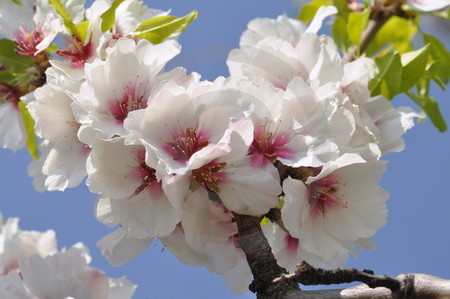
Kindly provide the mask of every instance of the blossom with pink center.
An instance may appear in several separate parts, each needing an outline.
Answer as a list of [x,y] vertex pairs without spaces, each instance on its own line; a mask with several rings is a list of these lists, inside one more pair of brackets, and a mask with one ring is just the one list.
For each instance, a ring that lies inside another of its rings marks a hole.
[[337,157],[339,153],[337,143],[344,143],[348,137],[341,138],[342,132],[336,135],[334,127],[339,124],[342,131],[351,136],[352,120],[340,111],[334,111],[328,107],[324,107],[321,99],[325,86],[313,90],[300,76],[292,79],[285,91],[275,88],[262,78],[255,82],[242,81],[238,84],[240,89],[252,100],[252,110],[251,117],[255,127],[253,140],[248,152],[253,166],[261,168],[277,160],[286,165],[294,167],[307,166],[319,166]]
[[299,238],[302,249],[318,256],[326,263],[333,259],[343,249],[350,250],[351,244],[358,245],[359,240],[372,237],[378,229],[385,225],[387,218],[387,210],[385,202],[388,197],[388,193],[378,185],[385,167],[383,161],[376,160],[367,162],[355,154],[345,154],[335,161],[325,164],[321,169],[317,169],[305,182],[289,178],[284,181],[283,188],[285,195],[285,203],[281,211],[283,222],[292,237]]
[[17,54],[23,56],[31,56],[35,55],[38,51],[37,46],[43,41],[44,37],[43,31],[41,29],[37,29],[30,31],[22,27],[20,27],[14,34],[14,38],[13,42],[18,48]]
[[204,198],[207,191],[217,192],[227,209],[243,214],[260,215],[277,205],[280,190],[278,180],[268,171],[252,167],[246,158],[250,144],[253,140],[253,125],[250,119],[246,117],[239,101],[245,96],[240,90],[227,86],[227,81],[219,80],[208,86],[193,87],[187,91],[171,83],[161,86],[159,91],[155,92],[155,97],[146,109],[130,113],[130,117],[125,122],[125,127],[133,132],[127,137],[127,142],[138,140],[144,144],[148,151],[154,151],[159,160],[165,165],[166,173],[175,175],[164,180],[166,191],[174,205],[181,205],[190,187],[194,190],[198,187],[204,191],[190,195]]
[[[100,194],[96,210],[96,216],[102,222],[108,225],[119,225],[126,230],[128,235],[138,238],[164,237],[170,234],[181,220],[182,211],[173,207],[162,188],[162,183],[156,176],[156,170],[145,163],[146,155],[156,159],[151,152],[146,154],[144,147],[139,145],[124,145],[124,138],[115,138],[109,141],[98,141],[93,148],[87,162],[87,169],[89,176],[87,180],[87,184],[91,191]],[[122,157],[117,162],[111,163],[113,157]]]
[[273,253],[279,265],[286,269],[288,272],[293,273],[295,272],[299,263],[305,261],[316,267],[323,268],[335,268],[342,267],[345,263],[348,257],[348,250],[343,249],[330,259],[326,261],[317,255],[306,251],[300,246],[301,240],[292,236],[275,223],[268,223],[263,225],[262,226],[262,230],[270,245]]
[[59,69],[52,67],[46,71],[47,79],[47,84],[42,87],[37,89],[34,94],[36,99],[27,106],[35,122],[35,130],[37,135],[41,138],[47,141],[46,145],[48,148],[39,158],[43,160],[42,173],[34,172],[35,176],[44,176],[46,190],[53,191],[57,190],[61,191],[78,186],[83,180],[86,175],[86,160],[90,152],[90,147],[80,141],[77,136],[78,131],[81,125],[75,118],[72,110],[72,106],[75,96],[79,89],[80,84],[71,80]]
[[93,46],[90,41],[86,43],[81,40],[78,36],[75,35],[71,37],[71,40],[66,41],[67,50],[57,50],[57,54],[67,61],[70,61],[72,68],[83,68],[85,63],[94,55],[94,50]]
[[178,68],[168,72],[162,72],[164,65],[180,51],[180,47],[176,41],[167,41],[158,45],[153,45],[144,39],[138,42],[132,39],[122,38],[117,41],[115,46],[106,50],[107,54],[105,60],[98,59],[85,66],[86,80],[81,86],[79,98],[74,104],[75,115],[81,124],[79,139],[88,144],[94,143],[96,138],[108,139],[117,136],[127,136],[127,131],[123,126],[123,122],[128,116],[130,112],[146,108],[153,89],[161,82],[167,80],[173,80],[181,85],[188,85],[197,79],[195,75],[187,76],[184,69]]

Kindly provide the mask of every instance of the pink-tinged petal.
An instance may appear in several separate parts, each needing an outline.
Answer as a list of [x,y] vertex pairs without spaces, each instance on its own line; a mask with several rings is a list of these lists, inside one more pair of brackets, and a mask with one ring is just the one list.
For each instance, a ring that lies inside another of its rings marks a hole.
[[175,255],[178,260],[183,263],[194,267],[205,266],[208,260],[208,256],[203,252],[197,251],[187,243],[186,237],[181,226],[179,224],[172,234],[167,237],[161,238],[161,241],[171,253]]
[[[145,149],[141,146],[125,146],[123,138],[116,138],[110,141],[103,141],[99,140],[95,145],[87,161],[87,171],[89,175],[86,183],[92,192],[102,194],[114,198],[124,198],[132,195],[142,184],[147,174],[148,167],[145,163]],[[122,157],[119,159],[116,157]]]
[[87,174],[86,169],[86,160],[91,150],[81,143],[77,143],[68,148],[57,148],[55,147],[50,150],[43,167],[43,174],[47,176],[45,183],[46,188],[50,191],[62,191],[68,188],[73,188],[79,185],[83,180]]
[[284,199],[284,204],[281,211],[282,215],[283,222],[288,230],[290,235],[298,239],[300,238],[300,229],[302,225],[302,221],[301,216],[304,210],[308,208],[307,192],[308,193],[306,185],[302,181],[293,179],[289,177],[283,183],[283,190],[285,194]]
[[182,215],[182,210],[173,208],[166,196],[162,194],[158,197],[148,188],[137,195],[125,200],[111,200],[112,209],[118,211],[120,226],[127,231],[129,236],[140,238],[163,237],[170,235],[177,224],[181,221]]
[[119,228],[119,229],[101,239],[97,244],[97,246],[101,251],[103,256],[107,258],[109,263],[114,266],[119,266],[131,260],[141,253],[147,249],[151,242],[153,238],[148,238],[140,239],[132,237],[128,237],[126,233],[123,229]]
[[269,164],[272,163],[265,157],[264,153],[257,153],[255,154],[251,154],[250,157],[250,162],[252,167],[259,168],[263,168]]
[[230,210],[240,214],[258,216],[265,214],[272,208],[277,206],[279,201],[278,197],[281,193],[281,188],[278,182],[270,173],[257,168],[249,167],[230,167],[223,170],[227,175],[226,183],[220,184],[219,195],[226,207]]
[[237,252],[238,250],[235,245],[233,236],[224,242],[218,243],[208,243],[206,247],[206,252],[209,258],[209,262],[207,268],[211,271],[215,273],[222,274],[226,272],[235,267],[238,261],[238,256]]
[[25,128],[22,116],[16,102],[8,102],[0,105],[0,147],[8,148],[15,151],[25,146],[26,138]]
[[189,245],[196,251],[204,252],[206,244],[210,237],[211,229],[210,225],[211,213],[208,195],[206,191],[202,188],[199,188],[188,196],[183,206],[183,213],[181,223],[185,232],[186,240]]
[[188,193],[191,183],[191,173],[188,173],[184,175],[179,175],[165,176],[162,181],[162,187],[169,201],[175,209],[180,209],[182,206],[185,198]]
[[238,295],[244,294],[244,293],[248,292],[248,287],[252,279],[252,274],[244,253],[240,250],[238,250],[238,261],[235,267],[222,274],[222,277],[228,288],[233,292]]

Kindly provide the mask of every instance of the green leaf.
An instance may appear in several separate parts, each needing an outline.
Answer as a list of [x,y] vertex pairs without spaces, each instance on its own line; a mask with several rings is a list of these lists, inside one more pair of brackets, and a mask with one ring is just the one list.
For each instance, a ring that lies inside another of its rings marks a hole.
[[101,28],[102,32],[104,32],[108,31],[114,26],[115,22],[115,12],[117,8],[124,0],[116,0],[112,2],[111,7],[100,16],[102,20]]
[[398,52],[402,53],[414,50],[412,43],[412,41],[418,29],[417,25],[415,24],[413,20],[409,20],[395,16],[392,16],[382,27],[371,42],[365,52],[368,56],[373,55],[380,51],[382,49],[391,44]]
[[279,205],[277,207],[278,209],[282,209],[283,207],[285,202],[284,197],[285,196],[280,196],[279,199]]
[[342,17],[341,16],[337,16],[331,28],[332,36],[335,42],[338,47],[343,53],[347,53],[347,51],[350,47],[352,44],[347,34],[346,35],[347,29],[347,24],[346,20]]
[[450,79],[450,54],[443,43],[434,37],[423,33],[424,43],[430,44],[430,52],[431,62],[428,68],[428,76],[432,79],[444,90]]
[[433,98],[426,95],[416,95],[411,93],[407,93],[410,98],[427,114],[434,125],[441,133],[447,130],[447,126],[445,121],[442,116],[437,101]]
[[82,41],[84,42],[86,38],[90,23],[89,21],[85,21],[81,23],[75,25],[75,27],[78,33],[81,40]]
[[402,67],[400,55],[396,52],[389,52],[389,53],[380,57],[375,59],[379,72],[369,83],[369,88],[372,96],[381,95],[385,96],[389,100],[393,98],[397,94],[400,92],[401,85]]
[[20,0],[11,0],[12,2],[18,5],[22,5],[22,4]]
[[63,18],[64,22],[64,24],[67,29],[72,35],[76,35],[80,37],[81,39],[81,36],[72,20],[72,19],[69,13],[65,8],[62,3],[58,0],[49,0],[50,4],[52,4],[55,8],[58,14]]
[[37,159],[39,158],[39,154],[37,142],[37,136],[35,135],[34,126],[34,121],[29,113],[25,103],[19,101],[18,105],[21,112],[24,120],[25,128],[27,135],[28,135],[26,143],[26,146],[30,154],[33,159]]
[[265,217],[261,220],[260,224],[263,225],[267,225],[270,221],[271,220],[267,217]]
[[333,5],[333,1],[331,0],[314,0],[304,5],[300,11],[298,17],[299,20],[306,23],[312,20],[320,7],[322,6],[329,5]]
[[352,12],[348,15],[347,26],[347,33],[350,39],[353,44],[358,45],[361,38],[363,32],[366,27],[369,20],[370,14],[370,9],[366,8],[363,12]]
[[430,51],[429,45],[426,46],[418,50],[402,54],[401,56],[402,70],[401,84],[400,91],[406,91],[413,87],[417,83],[420,78],[424,76]]
[[195,10],[185,16],[180,18],[173,16],[161,16],[152,18],[145,21],[140,24],[136,31],[135,37],[148,40],[153,43],[160,43],[166,39],[179,35],[182,32],[189,26],[191,22],[197,18],[198,12]]
[[34,65],[34,63],[29,57],[25,56],[19,56],[15,51],[16,47],[12,41],[3,38],[0,42],[0,64],[6,68],[11,74],[18,73],[22,73],[28,68]]

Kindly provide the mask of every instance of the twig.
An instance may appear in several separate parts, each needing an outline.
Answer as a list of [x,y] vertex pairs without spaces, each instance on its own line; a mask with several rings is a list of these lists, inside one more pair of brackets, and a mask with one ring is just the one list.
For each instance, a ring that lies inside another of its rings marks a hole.
[[355,268],[329,270],[325,270],[311,266],[311,265],[304,261],[298,265],[298,267],[294,274],[284,275],[274,281],[291,281],[305,285],[325,285],[347,283],[355,282],[356,281],[363,282],[371,288],[384,287],[390,289],[396,297],[407,297],[411,295],[412,290],[414,287],[414,278],[408,279],[402,281],[396,278],[386,275],[374,275],[373,271],[369,270],[365,270],[361,271]]

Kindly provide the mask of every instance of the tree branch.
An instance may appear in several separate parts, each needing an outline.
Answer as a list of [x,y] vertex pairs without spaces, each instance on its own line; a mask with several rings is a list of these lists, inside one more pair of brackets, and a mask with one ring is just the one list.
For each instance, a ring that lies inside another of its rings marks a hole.
[[385,23],[393,16],[396,15],[402,17],[406,17],[404,12],[399,6],[403,3],[400,1],[394,1],[392,5],[388,6],[384,6],[380,1],[376,1],[374,6],[371,7],[371,12],[369,21],[366,28],[363,32],[360,40],[360,44],[352,47],[344,58],[344,63],[350,62],[354,60],[366,50],[372,40]]
[[238,229],[239,237],[238,242],[239,246],[244,252],[254,279],[252,283],[249,287],[252,292],[256,293],[258,298],[275,298],[282,297],[291,292],[300,291],[298,284],[296,282],[288,280],[281,280],[274,282],[275,279],[287,273],[285,269],[279,266],[272,252],[269,244],[262,231],[260,224],[261,218],[233,213]]

